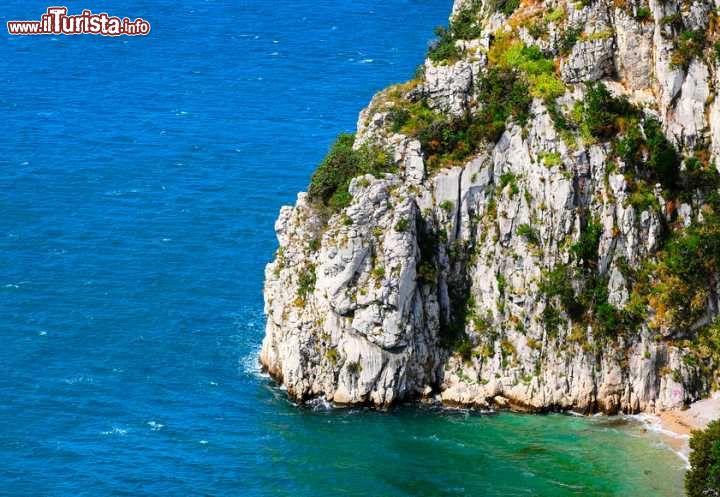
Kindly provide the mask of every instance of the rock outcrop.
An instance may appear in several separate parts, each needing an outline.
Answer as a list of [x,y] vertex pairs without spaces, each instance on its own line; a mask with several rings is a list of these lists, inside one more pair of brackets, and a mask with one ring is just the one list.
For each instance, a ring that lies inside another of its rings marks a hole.
[[[701,247],[714,220],[715,159],[720,149],[720,113],[715,98],[714,4],[707,2],[548,2],[540,4],[524,0],[513,10],[509,4],[455,0],[449,33],[432,48],[420,79],[379,93],[361,114],[353,147],[358,155],[371,148],[386,151],[393,165],[382,171],[361,170],[348,183],[345,202],[334,204],[316,193],[299,193],[295,207],[284,207],[275,225],[280,250],[267,268],[264,293],[267,326],[261,354],[262,364],[298,401],[321,397],[339,404],[389,405],[403,400],[434,399],[450,404],[483,407],[494,405],[532,411],[551,410],[653,412],[679,407],[706,395],[713,385],[716,356],[710,337],[720,303],[719,280],[708,262],[698,274],[681,271],[669,255],[696,226]],[[506,85],[497,98],[516,98],[504,108],[487,96],[491,84]],[[712,254],[699,251],[691,255],[714,260]]]

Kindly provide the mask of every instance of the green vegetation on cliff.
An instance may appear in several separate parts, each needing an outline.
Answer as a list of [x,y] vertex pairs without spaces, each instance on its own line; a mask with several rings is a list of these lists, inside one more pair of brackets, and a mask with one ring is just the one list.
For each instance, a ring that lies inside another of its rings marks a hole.
[[321,202],[335,211],[339,210],[349,205],[351,198],[348,188],[351,180],[356,177],[366,174],[371,174],[379,177],[384,173],[396,171],[392,156],[385,151],[377,147],[366,145],[361,146],[357,150],[353,149],[355,137],[353,134],[341,134],[333,145],[325,158],[314,172],[308,190],[308,194],[312,200]]
[[467,7],[456,14],[447,28],[443,27],[436,28],[435,33],[437,38],[432,44],[428,53],[428,58],[435,62],[452,62],[458,60],[462,55],[455,43],[460,40],[471,40],[480,37],[484,31],[479,21],[479,16],[483,3],[477,0],[472,0]]

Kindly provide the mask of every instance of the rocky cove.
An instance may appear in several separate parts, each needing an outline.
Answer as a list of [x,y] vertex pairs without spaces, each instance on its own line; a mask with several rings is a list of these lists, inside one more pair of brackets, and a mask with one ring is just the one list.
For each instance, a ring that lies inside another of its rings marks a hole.
[[340,405],[358,404],[382,407],[417,399],[482,408],[493,406],[533,412],[550,411],[654,413],[681,408],[710,395],[716,385],[720,343],[718,272],[720,268],[720,179],[716,167],[720,144],[720,104],[715,98],[720,35],[714,2],[599,1],[563,2],[455,0],[447,29],[440,30],[414,80],[380,91],[360,114],[355,135],[341,135],[293,207],[283,207],[275,225],[280,248],[265,272],[266,332],[260,358],[262,365],[299,402],[319,397]]

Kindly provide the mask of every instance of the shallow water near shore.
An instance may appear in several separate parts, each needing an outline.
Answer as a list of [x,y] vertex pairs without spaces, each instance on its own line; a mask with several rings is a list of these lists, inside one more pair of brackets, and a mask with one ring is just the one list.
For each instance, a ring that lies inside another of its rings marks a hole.
[[[263,335],[262,271],[276,248],[273,224],[281,205],[292,203],[338,132],[353,131],[358,113],[376,90],[411,77],[436,26],[445,23],[451,0],[288,1],[170,0],[103,1],[102,12],[149,19],[153,30],[148,38],[16,37],[0,34],[4,71],[0,79],[0,117],[5,124],[0,141],[0,496],[152,495],[323,495],[680,496],[684,464],[655,432],[643,432],[641,424],[614,419],[565,416],[479,415],[468,412],[402,407],[386,412],[297,408],[257,367],[257,351]],[[35,0],[9,0],[3,4],[2,21],[37,18],[49,5]],[[70,13],[96,6],[70,2]]]
[[[680,496],[684,465],[657,434],[649,433],[639,423],[621,418],[583,417],[556,414],[542,415],[527,415],[505,412],[497,414],[478,414],[471,411],[422,408],[407,406],[384,412],[347,409],[331,411],[297,412],[293,406],[287,416],[301,418],[300,425],[281,424],[276,434],[295,449],[282,458],[290,469],[289,476],[303,482],[308,492],[313,488],[359,495],[371,488],[374,495],[469,495],[500,496],[531,495],[554,496]],[[325,440],[320,450],[307,449],[319,436]],[[310,474],[303,472],[308,465],[320,469]]]

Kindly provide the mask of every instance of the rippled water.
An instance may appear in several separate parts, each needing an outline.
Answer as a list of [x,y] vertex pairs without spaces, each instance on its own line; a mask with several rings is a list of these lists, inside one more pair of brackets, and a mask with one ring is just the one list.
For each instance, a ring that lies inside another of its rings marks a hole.
[[[297,409],[255,369],[262,328],[262,270],[275,248],[273,223],[280,205],[292,202],[337,132],[353,130],[358,111],[380,87],[411,77],[435,26],[445,22],[451,0],[328,1],[114,0],[101,2],[66,2],[72,13],[84,8],[151,20],[153,31],[149,38],[42,37],[22,38],[0,34],[0,119],[0,399],[0,495],[409,495],[678,496],[684,464],[653,434],[642,433],[638,424],[563,416],[476,415],[403,408],[386,413]],[[37,18],[50,5],[33,0],[6,0],[0,10],[1,21]]]

